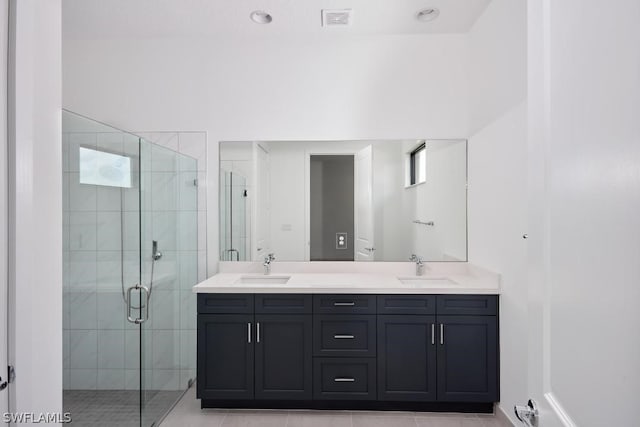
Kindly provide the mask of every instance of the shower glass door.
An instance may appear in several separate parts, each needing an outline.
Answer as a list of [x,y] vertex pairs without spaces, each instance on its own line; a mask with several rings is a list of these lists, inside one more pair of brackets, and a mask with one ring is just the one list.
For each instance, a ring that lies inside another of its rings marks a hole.
[[63,376],[63,405],[76,425],[112,425],[138,427],[156,425],[191,384],[195,374],[195,310],[190,309],[195,298],[190,290],[197,280],[197,247],[196,160],[132,135],[64,110],[63,115],[63,320],[64,357]]
[[196,297],[191,291],[197,275],[197,165],[195,159],[141,139],[140,143],[141,161],[140,191],[141,195],[141,276],[149,291],[150,297],[148,320],[141,324],[141,414],[143,427],[157,422],[192,382],[195,376],[195,330],[191,327],[196,315],[188,310],[188,300]]

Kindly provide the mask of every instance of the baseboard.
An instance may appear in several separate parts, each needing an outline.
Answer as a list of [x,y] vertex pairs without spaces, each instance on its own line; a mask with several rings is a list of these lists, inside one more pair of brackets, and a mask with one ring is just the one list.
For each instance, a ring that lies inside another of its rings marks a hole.
[[494,403],[448,402],[400,402],[378,401],[340,401],[318,400],[311,401],[241,400],[221,400],[201,399],[201,408],[215,408],[219,409],[226,408],[259,409],[305,409],[328,410],[363,410],[388,411],[446,412],[469,413],[482,413],[491,414],[494,409]]
[[500,406],[499,404],[495,406],[495,415],[496,419],[500,421],[500,423],[506,426],[509,426],[516,427],[516,426],[512,421],[504,410],[501,405]]

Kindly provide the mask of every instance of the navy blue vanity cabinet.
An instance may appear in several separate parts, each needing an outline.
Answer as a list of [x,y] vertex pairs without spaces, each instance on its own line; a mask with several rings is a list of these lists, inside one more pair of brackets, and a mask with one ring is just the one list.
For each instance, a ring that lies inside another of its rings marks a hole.
[[498,295],[459,295],[239,294],[198,294],[197,395],[203,407],[349,409],[376,409],[491,412],[499,393]]
[[435,327],[436,323],[435,312],[436,297],[432,295],[378,295],[377,300],[378,314],[377,318],[378,344],[377,358],[378,384],[378,399],[384,401],[417,401],[428,402],[436,400],[436,340]]
[[377,400],[376,359],[376,295],[358,295],[340,294],[338,295],[313,295],[314,373],[313,396],[315,400],[346,401],[373,401]]
[[254,296],[250,294],[198,294],[197,339],[197,397],[203,399],[254,399],[254,351],[252,333],[252,327],[254,320]]
[[199,313],[197,324],[197,397],[203,399],[253,399],[254,393],[254,351],[252,335],[253,314],[209,314]]
[[312,323],[311,315],[297,315],[255,314],[256,331],[255,352],[255,398],[271,400],[310,400],[312,396]]
[[310,295],[199,294],[198,298],[197,397],[206,401],[299,400],[310,400],[312,395],[312,323]]
[[377,364],[378,376],[378,399],[389,401],[436,401],[436,359],[435,316],[411,315],[379,315],[377,320],[378,340]]
[[497,313],[498,298],[494,295],[439,295],[437,299],[437,397],[438,401],[453,402],[495,402],[499,400],[499,382],[498,367],[499,355]]

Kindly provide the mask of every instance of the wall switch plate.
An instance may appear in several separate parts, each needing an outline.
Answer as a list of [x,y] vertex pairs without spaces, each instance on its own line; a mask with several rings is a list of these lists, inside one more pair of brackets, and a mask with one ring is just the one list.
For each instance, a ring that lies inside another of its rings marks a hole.
[[336,233],[336,249],[347,249],[348,245],[347,240],[347,233],[345,232],[339,232],[341,233]]

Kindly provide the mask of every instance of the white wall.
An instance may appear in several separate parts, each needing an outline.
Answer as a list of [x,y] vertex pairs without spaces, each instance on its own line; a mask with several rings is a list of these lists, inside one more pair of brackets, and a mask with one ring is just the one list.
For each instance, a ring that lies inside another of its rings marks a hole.
[[[126,129],[184,130],[202,129],[208,132],[210,166],[218,164],[217,140],[313,140],[425,138],[465,138],[467,134],[467,117],[468,97],[466,67],[466,37],[462,35],[429,35],[431,36],[320,37],[297,39],[264,38],[247,40],[231,39],[64,40],[64,104],[66,108]],[[218,225],[217,172],[212,168],[208,178],[208,221],[209,274],[216,273],[218,257]]]
[[61,0],[20,0],[11,2],[14,27],[11,45],[13,56],[9,69],[9,107],[13,112],[9,121],[9,188],[10,192],[9,281],[13,286],[10,296],[10,314],[11,329],[9,362],[16,367],[16,382],[10,386],[10,407],[13,412],[62,412],[62,272],[61,95]]
[[469,190],[468,194],[469,212],[469,261],[502,274],[502,289],[500,309],[501,375],[501,409],[516,423],[512,410],[514,404],[521,404],[527,400],[527,364],[526,343],[521,339],[527,328],[527,291],[524,241],[521,236],[526,232],[527,139],[526,82],[526,0],[494,0],[476,23],[469,34],[470,58],[469,68],[471,93],[469,155]]
[[[8,0],[1,0],[0,5],[0,83],[0,130],[0,206],[8,206],[8,188],[7,135],[7,95],[8,45],[9,23]],[[0,308],[4,311],[8,305],[7,295],[8,289],[8,244],[8,210],[4,207],[0,212]],[[0,366],[7,366],[7,347],[8,333],[7,316],[3,314],[0,318]],[[8,393],[0,393],[0,413],[8,412]]]
[[545,2],[548,12],[549,68],[545,70],[549,86],[549,144],[547,156],[548,229],[548,299],[547,326],[550,337],[546,355],[549,369],[545,392],[551,393],[577,426],[625,426],[638,425],[637,397],[640,380],[640,311],[637,306],[640,299],[640,137],[640,52],[637,42],[640,38],[640,3],[636,0],[614,1],[602,14],[601,3],[591,0],[568,0],[561,2]]

